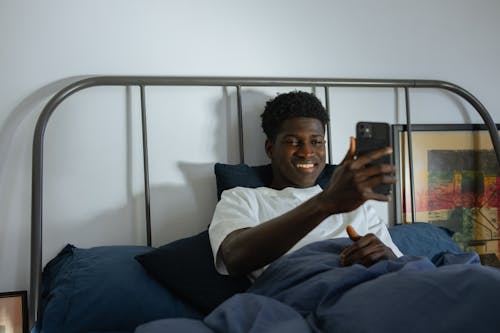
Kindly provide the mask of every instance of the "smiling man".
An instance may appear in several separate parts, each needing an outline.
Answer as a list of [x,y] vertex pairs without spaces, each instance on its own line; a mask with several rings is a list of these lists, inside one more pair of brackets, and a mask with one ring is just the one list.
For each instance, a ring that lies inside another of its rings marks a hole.
[[354,139],[343,162],[337,168],[325,190],[315,183],[325,166],[325,127],[329,119],[328,114],[320,102],[314,95],[299,91],[284,93],[267,102],[262,118],[262,126],[267,138],[265,145],[265,152],[271,160],[273,178],[268,187],[260,187],[255,189],[238,187],[223,192],[214,214],[209,231],[216,269],[222,274],[241,275],[247,274],[252,279],[257,278],[268,265],[279,257],[312,242],[341,237],[350,237],[354,243],[340,254],[341,265],[361,264],[369,266],[381,260],[394,258],[402,254],[393,242],[383,221],[377,217],[373,208],[367,204],[367,200],[388,201],[387,196],[376,193],[371,190],[377,185],[394,183],[394,167],[390,165],[365,166],[373,161],[392,152],[390,148],[379,150],[354,159]]

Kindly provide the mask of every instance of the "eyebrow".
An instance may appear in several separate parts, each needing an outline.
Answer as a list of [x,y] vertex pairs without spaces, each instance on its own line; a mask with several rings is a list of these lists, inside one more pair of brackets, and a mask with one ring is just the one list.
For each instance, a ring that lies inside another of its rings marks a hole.
[[[290,137],[299,138],[303,136],[301,136],[297,134],[284,134],[285,139],[286,137]],[[324,135],[322,134],[313,134],[308,137],[320,137],[324,138]]]

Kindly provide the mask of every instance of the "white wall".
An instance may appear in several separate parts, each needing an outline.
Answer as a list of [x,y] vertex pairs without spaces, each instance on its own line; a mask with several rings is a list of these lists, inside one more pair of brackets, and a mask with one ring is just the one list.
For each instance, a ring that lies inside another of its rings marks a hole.
[[[426,78],[451,81],[467,89],[482,101],[492,114],[495,121],[500,122],[500,99],[498,79],[500,75],[500,2],[495,0],[347,1],[336,0],[166,1],[89,0],[85,1],[49,0],[45,1],[0,0],[0,291],[28,289],[31,156],[32,134],[36,117],[49,97],[60,88],[81,76],[97,74],[136,75],[336,77]],[[143,194],[137,122],[137,91],[114,88],[81,92],[66,102],[52,120],[46,136],[45,262],[67,242],[80,246],[127,243],[138,244],[144,240],[144,231],[138,224],[143,208]],[[173,90],[151,87],[148,101],[150,129],[154,240],[157,245],[202,229],[209,221],[216,200],[212,166],[215,161],[237,162],[233,123],[234,91],[219,89],[177,88]],[[342,157],[356,120],[384,120],[395,122],[402,120],[402,96],[389,89],[354,93],[350,88],[332,91],[332,107],[335,161]],[[479,122],[478,118],[464,102],[443,92],[418,91],[412,94],[412,107],[415,111],[414,122]],[[245,89],[247,118],[256,121],[257,110],[273,91]],[[264,162],[258,136],[247,151],[249,162]],[[256,124],[253,131],[261,135]]]

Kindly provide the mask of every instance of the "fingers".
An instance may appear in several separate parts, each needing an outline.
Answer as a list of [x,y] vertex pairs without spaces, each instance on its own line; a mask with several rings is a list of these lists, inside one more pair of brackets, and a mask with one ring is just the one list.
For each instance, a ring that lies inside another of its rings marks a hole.
[[[343,250],[340,254],[340,266],[347,266],[355,264],[360,264],[368,267],[381,260],[396,258],[391,249],[389,248],[373,234],[368,234],[355,241],[355,243]],[[346,229],[351,239],[351,232],[355,232],[352,236],[358,235],[353,228],[346,228]]]
[[362,249],[369,246],[372,242],[372,238],[374,238],[378,240],[373,234],[368,234],[356,240],[352,240],[355,242],[352,245],[346,248],[341,252],[341,256],[347,257],[352,256],[353,253]]
[[378,193],[374,192],[374,188],[382,184],[390,185],[396,183],[397,179],[395,176],[395,166],[390,164],[381,164],[376,162],[373,164],[371,163],[382,157],[391,153],[393,148],[387,146],[386,148],[374,151],[361,156],[349,164],[350,171],[353,173],[353,181],[359,193],[361,193],[365,200],[389,201],[389,197],[386,195],[381,195]]
[[[394,169],[391,165],[381,165],[380,166],[376,166],[363,170],[359,170],[354,174],[353,179],[353,185],[364,200],[368,200],[387,201],[390,199],[390,196],[385,194],[381,194],[374,191],[376,187],[382,184],[393,184],[397,182],[397,178],[392,174]],[[381,170],[383,171],[376,171]]]
[[354,167],[359,168],[363,167],[368,164],[384,156],[392,154],[392,147],[386,147],[381,149],[375,150],[360,156],[358,156],[353,164]]
[[[356,175],[359,177],[366,177],[366,178],[381,174],[385,174],[389,175],[394,173],[395,172],[395,168],[393,165],[389,164],[376,164],[372,166],[365,168],[364,167],[357,170]],[[356,166],[351,167],[355,169]]]
[[380,184],[391,184],[396,183],[397,179],[394,175],[395,170],[394,166],[385,164],[383,165],[378,165],[368,168],[362,170],[358,170],[354,173],[353,178],[355,184],[358,184],[358,188],[369,187],[373,187]]
[[[370,252],[367,252],[358,258],[347,259],[352,261],[351,265],[352,264],[358,263],[366,267],[368,267],[372,265],[381,260],[386,259],[385,254],[385,249],[383,245],[379,245],[379,246],[371,248],[370,247]],[[349,262],[346,263],[349,264]]]
[[352,161],[348,166],[349,170],[355,174],[356,180],[358,183],[362,183],[367,179],[371,177],[377,178],[377,177],[382,176],[386,178],[378,178],[379,183],[386,183],[388,184],[396,182],[396,179],[391,176],[395,173],[395,169],[394,165],[382,163],[376,163],[367,167],[371,163],[379,159],[384,156],[388,155],[392,153],[392,147],[387,147],[363,155]]
[[355,153],[356,147],[355,149],[356,144],[355,137],[350,136],[349,148],[345,156],[341,162],[340,164],[344,163],[346,161],[354,159]]
[[351,136],[350,139],[349,146],[348,155],[351,159],[355,156],[356,150],[356,141],[355,137]]
[[350,225],[349,224],[346,228],[346,231],[348,235],[351,240],[355,241],[359,240],[362,236],[358,234],[354,228]]
[[323,192],[322,198],[327,208],[331,214],[346,212],[352,211],[368,200],[373,200],[385,202],[389,201],[390,196],[383,194],[377,193],[372,190],[382,184],[392,184],[396,182],[396,178],[394,177],[395,169],[393,165],[387,164],[382,164],[368,165],[372,162],[392,152],[392,148],[389,147],[365,154],[356,159],[353,158],[356,144],[356,140],[352,137],[350,141],[350,148],[341,164],[336,168],[328,185]]

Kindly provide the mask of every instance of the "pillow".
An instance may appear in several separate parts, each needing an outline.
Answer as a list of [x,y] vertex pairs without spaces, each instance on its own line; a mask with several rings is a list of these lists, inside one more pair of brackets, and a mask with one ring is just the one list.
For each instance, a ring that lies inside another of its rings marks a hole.
[[183,317],[200,318],[201,314],[186,303],[173,295],[150,277],[133,257],[150,252],[152,248],[140,246],[107,246],[82,249],[68,244],[57,256],[46,265],[43,274],[40,314],[33,331],[46,333],[104,331],[132,331],[140,324],[156,319],[170,317]]
[[444,253],[453,253],[458,254],[464,252],[452,238],[453,233],[450,230],[443,227],[439,227],[429,223],[416,222],[411,224],[403,224],[394,226],[389,228],[389,232],[393,241],[404,255],[424,256],[436,263],[439,259],[440,255]]
[[[255,166],[251,167],[245,164],[240,164],[232,165],[228,164],[216,163],[214,167],[216,178],[218,200],[221,196],[221,195],[224,190],[230,189],[238,186],[252,188],[267,186],[271,183],[272,177],[272,171],[271,164],[260,166]],[[316,183],[320,185],[323,189],[327,185],[336,166],[336,165],[327,164],[325,168],[318,178]]]
[[147,271],[169,290],[186,300],[205,314],[207,314],[225,300],[234,294],[246,291],[250,285],[250,281],[245,277],[233,277],[219,274],[214,268],[213,257],[209,239],[208,231],[206,230],[194,236],[178,240],[163,246],[153,251],[135,257],[144,267]]

